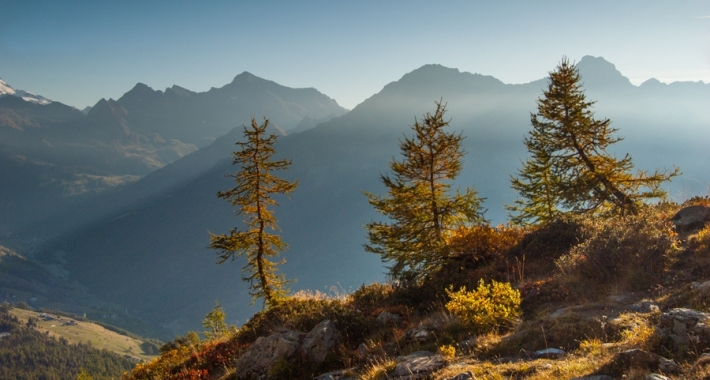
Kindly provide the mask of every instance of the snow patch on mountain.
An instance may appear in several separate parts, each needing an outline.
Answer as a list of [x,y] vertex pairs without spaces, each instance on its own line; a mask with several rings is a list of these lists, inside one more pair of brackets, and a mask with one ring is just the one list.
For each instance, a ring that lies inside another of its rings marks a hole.
[[10,86],[0,78],[0,96],[9,95],[19,97],[26,101],[44,105],[48,104],[53,101],[42,96],[29,92],[22,90],[16,90]]

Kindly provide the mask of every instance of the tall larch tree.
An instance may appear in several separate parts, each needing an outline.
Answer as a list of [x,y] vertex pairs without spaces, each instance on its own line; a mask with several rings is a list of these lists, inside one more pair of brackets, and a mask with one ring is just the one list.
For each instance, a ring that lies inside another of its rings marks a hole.
[[454,196],[450,194],[451,183],[460,173],[465,152],[460,143],[464,138],[461,133],[456,134],[445,130],[449,123],[444,117],[446,106],[439,100],[434,114],[427,113],[421,122],[416,119],[412,127],[414,138],[405,137],[400,143],[401,161],[394,160],[389,164],[393,176],[381,175],[381,180],[388,190],[388,195],[383,197],[365,192],[369,202],[378,211],[389,218],[389,222],[371,222],[366,225],[370,244],[365,245],[366,251],[381,255],[383,262],[391,263],[389,275],[394,279],[411,283],[419,282],[442,267],[450,255],[446,246],[446,239],[450,232],[463,225],[484,222],[481,207],[482,200],[473,188],[467,188],[463,194],[457,190]]
[[292,182],[273,176],[272,171],[287,169],[292,162],[285,160],[272,161],[271,157],[275,153],[274,146],[278,136],[266,132],[269,122],[266,118],[260,126],[253,117],[250,127],[244,127],[245,142],[235,143],[242,149],[234,152],[233,164],[242,167],[238,172],[227,175],[235,180],[236,186],[231,189],[219,192],[218,197],[228,200],[232,205],[237,207],[236,216],[244,218],[245,229],[233,228],[229,234],[219,235],[210,234],[210,248],[218,250],[218,264],[246,255],[247,264],[242,268],[242,278],[250,284],[250,293],[252,297],[252,304],[259,298],[263,298],[266,307],[274,306],[285,297],[288,291],[286,278],[277,272],[277,266],[285,261],[271,261],[288,247],[274,231],[279,231],[276,218],[269,207],[278,205],[273,196],[277,194],[288,194],[294,191],[297,186],[297,181]]
[[643,171],[631,172],[634,166],[629,154],[620,159],[611,154],[606,149],[623,139],[615,135],[618,130],[612,127],[609,119],[595,119],[592,111],[593,101],[587,101],[582,86],[581,77],[575,65],[564,57],[554,71],[550,72],[548,87],[537,101],[539,111],[531,116],[532,130],[526,138],[525,143],[531,155],[520,170],[517,177],[512,177],[512,186],[521,196],[514,206],[509,206],[515,222],[534,223],[548,221],[561,212],[588,213],[599,215],[625,215],[638,213],[641,202],[648,199],[665,197],[666,192],[659,186],[680,173],[677,167],[670,171],[656,171],[651,174]]

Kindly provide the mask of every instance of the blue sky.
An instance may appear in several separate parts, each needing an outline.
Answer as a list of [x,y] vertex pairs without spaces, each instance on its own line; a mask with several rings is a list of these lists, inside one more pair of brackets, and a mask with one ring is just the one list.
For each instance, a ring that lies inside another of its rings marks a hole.
[[94,104],[101,98],[118,98],[140,81],[159,91],[176,84],[197,92],[223,86],[244,70],[289,87],[314,87],[350,109],[406,73],[430,62],[465,71],[494,76],[507,83],[525,83],[544,77],[564,55],[578,61],[585,55],[602,56],[636,84],[653,77],[665,82],[686,80],[710,82],[710,1],[437,1],[201,1],[64,1],[0,0],[0,77],[15,88],[30,91],[79,108]]

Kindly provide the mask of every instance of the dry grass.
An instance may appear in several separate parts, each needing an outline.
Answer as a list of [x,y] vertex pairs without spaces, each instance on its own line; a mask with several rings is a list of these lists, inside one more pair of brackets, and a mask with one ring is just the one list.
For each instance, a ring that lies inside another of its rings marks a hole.
[[470,371],[476,380],[497,380],[520,379],[540,380],[551,379],[568,379],[588,375],[609,359],[605,357],[581,356],[574,356],[564,360],[557,361],[544,359],[513,363],[500,363],[471,361],[468,363],[464,362],[448,367],[434,375],[433,379],[438,380],[449,379],[459,374]]
[[358,379],[363,380],[382,380],[389,379],[388,373],[394,370],[396,364],[396,360],[388,357],[384,357],[374,361],[366,366],[363,372],[359,373]]

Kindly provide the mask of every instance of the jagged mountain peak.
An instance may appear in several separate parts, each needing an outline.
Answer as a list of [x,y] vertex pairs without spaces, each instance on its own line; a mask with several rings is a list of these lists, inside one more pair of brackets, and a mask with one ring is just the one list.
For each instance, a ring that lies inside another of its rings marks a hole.
[[118,99],[118,103],[135,102],[139,102],[156,96],[162,94],[162,91],[158,91],[153,89],[147,85],[139,82],[130,90]]
[[115,100],[102,98],[92,107],[87,116],[90,118],[100,118],[108,116],[115,116],[122,117],[128,114],[128,112],[120,103]]
[[604,87],[634,87],[628,78],[622,75],[617,69],[615,65],[609,62],[602,57],[596,57],[587,55],[582,58],[577,65],[578,70],[582,76],[582,80],[587,88]]

